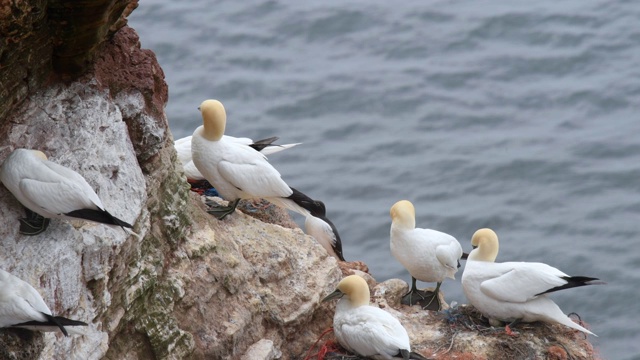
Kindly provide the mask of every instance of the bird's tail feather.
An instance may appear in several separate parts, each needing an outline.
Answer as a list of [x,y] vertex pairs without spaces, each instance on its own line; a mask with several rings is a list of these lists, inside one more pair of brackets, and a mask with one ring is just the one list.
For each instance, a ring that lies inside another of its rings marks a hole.
[[289,144],[277,145],[278,144],[271,145],[261,151],[261,153],[265,155],[269,155],[288,149],[296,146],[302,144],[300,143],[293,143]]
[[566,326],[583,332],[597,337],[597,335],[582,326],[575,322],[569,317],[565,315],[565,316],[555,320]]
[[310,215],[310,212],[303,207],[299,205],[294,201],[289,198],[268,198],[269,201],[281,207],[298,213],[306,217]]

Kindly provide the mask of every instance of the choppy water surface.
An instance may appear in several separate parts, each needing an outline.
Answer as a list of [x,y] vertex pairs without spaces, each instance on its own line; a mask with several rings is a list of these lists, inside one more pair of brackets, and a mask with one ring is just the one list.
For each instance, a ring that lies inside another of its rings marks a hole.
[[[305,2],[191,0],[187,2],[143,1],[129,21],[141,36],[142,47],[153,49],[164,69],[171,96],[166,110],[175,138],[188,135],[202,122],[196,107],[206,98],[222,99],[228,111],[227,134],[257,138],[280,136],[282,142],[303,142],[303,146],[269,157],[290,185],[327,203],[328,214],[340,231],[347,260],[364,260],[378,281],[393,277],[409,280],[409,275],[389,253],[389,207],[397,200],[410,199],[416,206],[418,226],[441,230],[457,237],[468,252],[470,235],[480,227],[493,227],[501,238],[499,261],[520,260],[546,262],[570,274],[600,277],[609,285],[572,289],[552,296],[565,312],[578,312],[600,337],[592,339],[604,359],[640,359],[640,249],[640,3],[634,1],[440,2],[337,1]],[[459,281],[447,281],[442,285],[449,301],[466,302]]]

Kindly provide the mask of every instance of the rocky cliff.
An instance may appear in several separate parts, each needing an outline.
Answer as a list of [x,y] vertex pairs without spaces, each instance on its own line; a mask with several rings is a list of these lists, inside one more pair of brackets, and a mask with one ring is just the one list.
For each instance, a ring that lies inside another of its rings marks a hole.
[[[163,73],[151,51],[141,49],[135,30],[126,26],[126,17],[137,5],[133,0],[89,1],[17,0],[0,4],[0,160],[17,147],[43,150],[52,160],[82,173],[112,214],[134,225],[134,235],[113,227],[84,222],[52,221],[48,230],[32,238],[18,234],[18,218],[24,215],[22,207],[4,187],[0,187],[0,267],[37,287],[54,313],[90,323],[87,335],[65,337],[58,333],[39,334],[21,330],[0,330],[0,359],[183,359],[243,358],[247,359],[302,358],[322,332],[331,326],[333,304],[319,305],[319,300],[334,289],[343,272],[353,272],[354,265],[339,264],[275,208],[251,208],[246,213],[258,212],[262,220],[238,212],[221,222],[206,214],[201,197],[190,192],[171,145],[173,141],[163,109],[168,97]],[[484,327],[469,309],[462,307],[440,315],[406,307],[394,312],[409,329],[416,349],[439,358],[493,358],[496,351],[511,358],[567,358],[567,352],[575,359],[593,358],[590,345],[580,334],[558,327],[539,326],[514,338]],[[406,284],[392,279],[373,288],[374,300],[387,309],[398,308],[398,296],[406,290]]]

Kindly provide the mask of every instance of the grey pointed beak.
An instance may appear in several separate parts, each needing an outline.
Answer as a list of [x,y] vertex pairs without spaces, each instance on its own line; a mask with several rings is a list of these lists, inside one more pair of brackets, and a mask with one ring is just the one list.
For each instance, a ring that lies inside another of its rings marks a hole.
[[345,294],[339,290],[335,290],[334,292],[325,297],[322,301],[323,302],[329,301],[336,298],[342,297]]

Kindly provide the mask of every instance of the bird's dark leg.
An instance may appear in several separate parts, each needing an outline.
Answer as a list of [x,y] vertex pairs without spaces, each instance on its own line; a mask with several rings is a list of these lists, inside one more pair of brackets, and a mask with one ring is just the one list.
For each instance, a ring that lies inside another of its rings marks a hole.
[[405,349],[401,349],[400,352],[401,357],[402,355],[403,360],[410,360],[410,351],[409,351]]
[[230,202],[228,206],[214,205],[210,205],[211,208],[206,211],[210,214],[214,215],[218,220],[222,220],[228,215],[234,212],[240,200],[239,198]]
[[50,219],[44,217],[34,212],[27,208],[25,208],[26,216],[25,218],[20,218],[19,220],[20,222],[19,233],[24,235],[31,236],[37,235],[45,231],[49,224]]
[[416,283],[416,279],[412,276],[412,283],[410,291],[403,296],[400,303],[411,306],[417,304],[421,301],[425,300],[424,292],[417,289]]
[[[434,291],[430,293],[433,294],[427,298],[428,302],[423,308],[424,309],[439,311],[442,307],[439,297],[439,290],[442,282],[438,282]],[[436,305],[437,307],[436,309],[432,304]],[[430,292],[426,292],[424,293],[428,293]],[[435,304],[434,302],[435,299]]]

